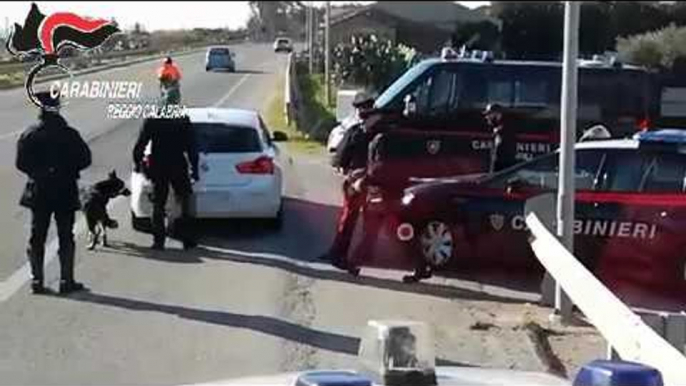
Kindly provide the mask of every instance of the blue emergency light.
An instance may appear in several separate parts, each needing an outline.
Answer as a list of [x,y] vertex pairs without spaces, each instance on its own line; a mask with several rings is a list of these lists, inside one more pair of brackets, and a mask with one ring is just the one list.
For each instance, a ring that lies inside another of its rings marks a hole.
[[372,386],[372,381],[366,377],[350,371],[310,371],[301,375],[297,380],[295,385],[298,386]]
[[661,374],[657,369],[639,363],[623,361],[595,360],[582,367],[574,381],[573,386],[664,386]]
[[686,130],[682,129],[661,129],[659,130],[642,132],[635,135],[634,138],[643,143],[653,143],[676,144],[686,144]]

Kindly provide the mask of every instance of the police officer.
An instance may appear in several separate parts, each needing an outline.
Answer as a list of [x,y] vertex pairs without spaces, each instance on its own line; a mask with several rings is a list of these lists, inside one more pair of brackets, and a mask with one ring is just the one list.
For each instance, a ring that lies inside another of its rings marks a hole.
[[[166,215],[165,211],[170,185],[175,194],[176,201],[181,207],[181,218],[174,223],[174,230],[183,243],[184,249],[191,249],[197,245],[190,223],[190,199],[192,192],[192,184],[191,177],[195,181],[199,180],[198,169],[198,156],[190,120],[187,116],[180,118],[170,118],[164,117],[148,118],[144,122],[133,150],[134,169],[139,172],[144,171],[153,184],[153,213],[152,220],[154,241],[151,249],[163,250],[165,246],[166,234],[165,219]],[[143,171],[143,161],[145,148],[151,141],[151,153],[148,158],[150,162],[147,170]],[[170,104],[169,99],[162,104]],[[189,176],[189,163],[191,171]]]
[[502,106],[496,103],[492,103],[487,105],[483,112],[486,121],[493,134],[493,145],[491,149],[489,172],[493,173],[504,169],[517,163],[516,156],[516,139],[512,128],[507,128],[504,119],[504,114]]
[[31,288],[34,294],[43,294],[49,292],[44,285],[44,274],[43,270],[46,239],[51,217],[55,218],[59,243],[59,257],[61,278],[58,291],[63,294],[84,290],[86,286],[74,280],[74,261],[75,247],[73,231],[75,213],[80,207],[77,182],[81,171],[91,165],[91,151],[76,129],[71,127],[59,113],[59,98],[53,98],[47,91],[36,95],[43,106],[40,113],[39,122],[31,126],[22,134],[17,143],[16,168],[27,175],[28,179],[19,204],[31,210],[31,233],[27,253],[31,264],[32,278]]
[[[319,259],[330,261],[336,267],[347,271],[355,276],[359,275],[359,268],[348,259],[348,253],[352,240],[355,225],[366,202],[367,195],[366,176],[366,170],[368,158],[369,143],[372,135],[369,129],[369,125],[365,125],[364,121],[361,120],[347,130],[337,149],[333,164],[342,170],[345,177],[342,185],[344,199],[342,211],[339,216],[336,235],[329,251]],[[353,107],[357,110],[357,114],[363,118],[373,107],[373,98],[365,93],[358,93],[353,102]]]

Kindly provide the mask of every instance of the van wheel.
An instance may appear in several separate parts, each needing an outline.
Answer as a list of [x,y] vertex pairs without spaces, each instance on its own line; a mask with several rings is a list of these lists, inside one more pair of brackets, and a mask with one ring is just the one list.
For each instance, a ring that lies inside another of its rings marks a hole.
[[148,233],[152,231],[152,224],[150,218],[145,218],[137,217],[133,211],[131,211],[130,216],[131,221],[131,225],[133,229],[139,232]]
[[415,240],[417,249],[424,260],[433,267],[441,267],[447,265],[453,258],[456,252],[455,243],[457,239],[448,222],[441,220],[431,220],[426,222],[418,227],[418,233]]

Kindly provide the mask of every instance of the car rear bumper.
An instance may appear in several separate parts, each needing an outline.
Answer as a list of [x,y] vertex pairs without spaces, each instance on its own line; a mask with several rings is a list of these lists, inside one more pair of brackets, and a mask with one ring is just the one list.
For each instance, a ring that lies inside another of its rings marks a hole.
[[[277,217],[282,205],[281,188],[277,178],[264,178],[256,179],[250,183],[242,186],[218,187],[199,185],[194,186],[194,192],[191,201],[191,215],[196,218],[273,218]],[[150,218],[152,214],[152,204],[151,200],[152,186],[151,182],[138,173],[132,173],[131,180],[131,210],[137,218]],[[178,207],[175,203],[174,195],[170,194],[167,204],[167,212],[173,215],[178,214]]]

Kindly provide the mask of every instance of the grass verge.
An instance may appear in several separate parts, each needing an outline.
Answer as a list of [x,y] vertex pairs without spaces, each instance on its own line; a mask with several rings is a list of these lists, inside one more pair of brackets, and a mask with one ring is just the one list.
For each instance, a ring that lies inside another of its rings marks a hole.
[[274,96],[263,111],[263,115],[265,122],[270,129],[283,131],[289,135],[289,141],[285,143],[285,147],[290,151],[308,154],[323,154],[325,151],[323,143],[316,141],[308,134],[298,128],[295,122],[287,123],[284,111],[284,76],[280,77],[275,86],[277,91]]

